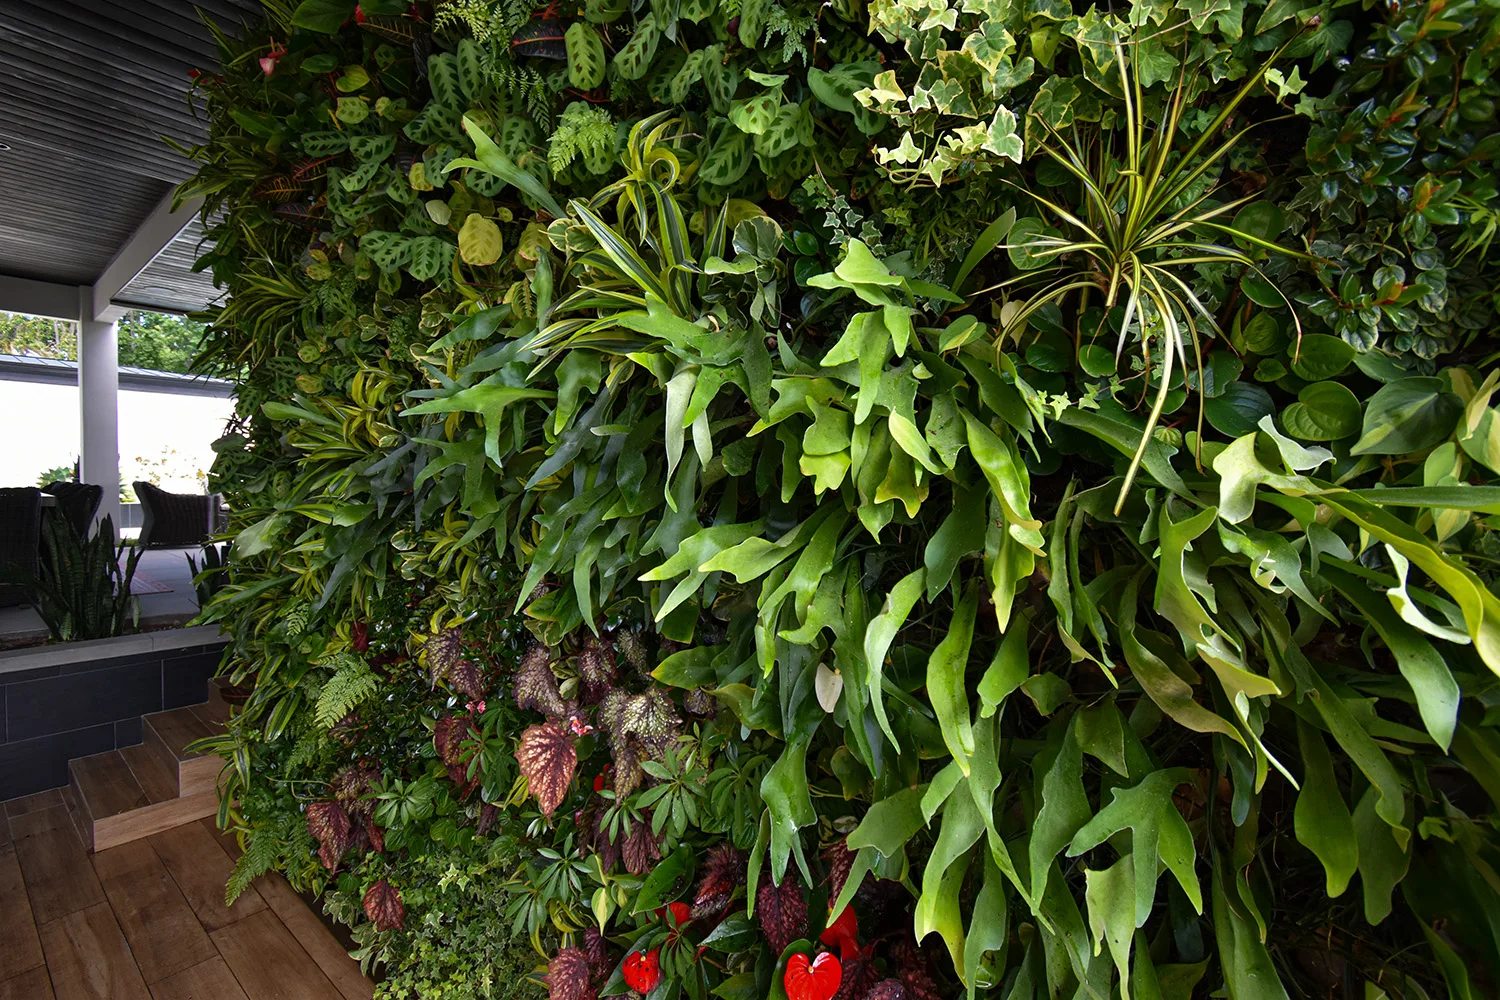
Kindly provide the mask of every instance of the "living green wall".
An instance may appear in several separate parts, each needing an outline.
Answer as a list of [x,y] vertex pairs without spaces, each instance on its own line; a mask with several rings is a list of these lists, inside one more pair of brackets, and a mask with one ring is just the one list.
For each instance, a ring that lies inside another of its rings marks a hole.
[[234,508],[234,556],[206,615],[234,636],[223,669],[248,695],[214,748],[227,758],[221,818],[245,843],[230,895],[270,868],[320,893],[390,997],[649,996],[651,1000],[935,1000],[940,997],[1466,997],[1493,994],[1500,953],[1497,534],[1495,173],[1500,7],[1475,1],[1399,4],[1170,0],[1094,6],[1050,0],[600,0],[536,9],[519,0],[267,2],[265,22],[222,40],[222,67],[195,78],[212,127],[183,195],[201,194],[213,245],[202,260],[229,293],[210,314],[200,368],[236,379],[239,420],[219,444],[214,480]]

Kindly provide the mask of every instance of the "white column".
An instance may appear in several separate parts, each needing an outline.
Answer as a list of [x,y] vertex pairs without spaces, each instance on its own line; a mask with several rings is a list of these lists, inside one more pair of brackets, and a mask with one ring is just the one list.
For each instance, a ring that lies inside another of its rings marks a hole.
[[81,322],[78,341],[79,373],[79,395],[81,407],[80,476],[82,482],[103,487],[103,498],[97,516],[110,515],[118,537],[121,519],[119,492],[120,470],[118,435],[118,333],[116,322],[94,320],[93,288],[85,286],[79,289]]

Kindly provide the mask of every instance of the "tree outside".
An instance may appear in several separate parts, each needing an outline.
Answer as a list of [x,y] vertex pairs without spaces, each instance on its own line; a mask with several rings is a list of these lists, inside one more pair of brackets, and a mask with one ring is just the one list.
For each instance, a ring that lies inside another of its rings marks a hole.
[[[187,373],[204,331],[204,325],[179,316],[141,311],[130,311],[119,321],[119,365],[175,373]],[[77,326],[76,322],[0,312],[0,354],[13,354],[73,361],[77,359]]]

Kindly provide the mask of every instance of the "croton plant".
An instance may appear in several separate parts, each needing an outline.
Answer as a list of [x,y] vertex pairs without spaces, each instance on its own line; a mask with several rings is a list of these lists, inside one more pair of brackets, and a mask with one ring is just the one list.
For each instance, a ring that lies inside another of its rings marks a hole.
[[265,0],[265,19],[220,32],[221,64],[194,77],[211,130],[182,196],[201,195],[210,244],[200,263],[223,285],[198,364],[236,382],[237,412],[212,474],[234,510],[232,557],[204,617],[229,629],[224,672],[249,693],[211,747],[225,756],[220,821],[243,839],[230,897],[273,868],[321,896],[388,997],[701,1000],[1190,999],[1479,997],[1500,990],[1500,436],[1496,258],[1500,5],[1494,0],[1358,3],[1347,0],[597,0],[540,7],[531,0]]

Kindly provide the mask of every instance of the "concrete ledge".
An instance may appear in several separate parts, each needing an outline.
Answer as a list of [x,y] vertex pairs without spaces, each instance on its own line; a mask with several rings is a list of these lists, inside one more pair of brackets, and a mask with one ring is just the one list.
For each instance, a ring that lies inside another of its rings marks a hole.
[[226,638],[217,624],[165,630],[94,640],[55,644],[0,652],[0,684],[5,674],[44,667],[64,667],[76,664],[154,653],[169,654],[173,652],[224,642]]

